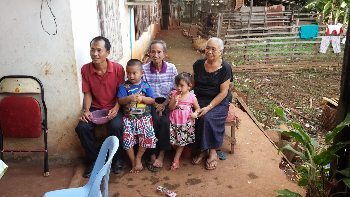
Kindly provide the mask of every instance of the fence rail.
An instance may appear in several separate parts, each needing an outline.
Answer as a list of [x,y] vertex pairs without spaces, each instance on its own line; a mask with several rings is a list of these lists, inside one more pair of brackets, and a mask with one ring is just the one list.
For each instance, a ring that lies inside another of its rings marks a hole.
[[[225,38],[225,58],[233,61],[235,65],[239,66],[266,65],[285,65],[292,64],[297,65],[310,64],[316,66],[320,63],[324,64],[326,61],[330,66],[334,65],[338,65],[342,63],[343,52],[334,55],[331,43],[326,54],[319,53],[319,50],[322,37],[318,36],[313,39],[300,39],[299,34],[300,26],[275,26],[273,27],[265,27],[234,29],[228,29]],[[326,26],[319,26],[319,35],[323,35],[325,31]]]

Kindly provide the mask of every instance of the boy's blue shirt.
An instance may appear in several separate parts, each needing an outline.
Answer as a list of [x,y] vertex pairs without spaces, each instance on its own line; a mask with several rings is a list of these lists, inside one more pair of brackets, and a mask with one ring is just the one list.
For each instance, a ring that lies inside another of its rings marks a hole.
[[154,96],[153,91],[148,83],[142,80],[141,79],[141,83],[136,85],[131,83],[127,80],[124,84],[120,85],[118,90],[117,97],[117,98],[121,98],[138,93],[141,89],[141,94],[142,92],[144,96],[154,98]]
[[[152,89],[148,83],[142,80],[141,79],[141,83],[136,85],[127,80],[124,84],[120,85],[118,90],[117,97],[119,98],[123,98],[127,96],[132,95],[137,93],[141,93],[142,95],[147,97],[154,98],[154,95]],[[136,119],[140,116],[139,115],[145,116],[143,115],[149,115],[150,113],[150,107],[151,106],[140,103],[130,103],[123,107],[125,108],[124,109],[125,115],[136,115]],[[133,114],[136,113],[138,114]]]

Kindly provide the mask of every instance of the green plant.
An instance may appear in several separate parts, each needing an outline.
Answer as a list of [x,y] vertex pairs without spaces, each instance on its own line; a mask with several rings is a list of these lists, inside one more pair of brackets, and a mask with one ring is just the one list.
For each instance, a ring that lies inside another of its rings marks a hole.
[[[333,22],[334,23],[336,23],[336,21],[343,22],[342,20],[344,19],[346,12],[346,10],[350,8],[350,1],[348,0],[311,0],[305,7],[306,9],[318,12],[318,13],[322,13],[323,17],[323,21],[325,22],[329,20]],[[349,19],[348,17],[347,22]]]
[[[291,126],[291,130],[287,131],[279,130],[282,134],[290,137],[299,143],[301,148],[300,150],[295,150],[291,145],[287,144],[279,150],[288,150],[293,152],[300,157],[304,164],[296,167],[298,179],[298,186],[305,186],[306,190],[306,196],[315,197],[324,197],[329,196],[331,188],[338,183],[333,181],[333,176],[336,174],[331,175],[329,165],[333,159],[337,158],[336,152],[350,143],[350,141],[346,142],[341,142],[334,144],[332,144],[334,137],[345,127],[350,125],[350,112],[346,117],[344,121],[326,135],[326,142],[328,143],[326,147],[318,149],[318,144],[316,139],[311,138],[309,134],[304,129],[300,123],[288,119],[282,108],[275,108],[275,113]],[[344,170],[336,172],[342,174],[345,178],[341,180],[350,189],[350,167]],[[300,194],[295,193],[286,189],[278,191],[278,196],[300,196]]]

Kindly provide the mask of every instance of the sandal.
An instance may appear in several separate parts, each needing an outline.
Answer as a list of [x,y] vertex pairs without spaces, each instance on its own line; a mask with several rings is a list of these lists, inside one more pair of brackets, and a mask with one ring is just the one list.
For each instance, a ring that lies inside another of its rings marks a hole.
[[210,159],[207,159],[205,167],[207,170],[212,170],[216,169],[217,165],[217,159],[214,159],[210,161],[207,161]]
[[227,158],[227,154],[224,152],[220,150],[217,150],[217,154],[219,159],[222,160],[226,160]]
[[175,162],[176,161],[172,162],[171,169],[172,170],[176,170],[180,168],[180,162],[179,161]]
[[152,172],[159,172],[160,170],[161,169],[153,165],[153,163],[149,162],[151,163],[149,163],[146,165],[148,170]]
[[138,173],[142,171],[143,169],[144,168],[138,169],[133,168],[133,169],[130,170],[129,173]]

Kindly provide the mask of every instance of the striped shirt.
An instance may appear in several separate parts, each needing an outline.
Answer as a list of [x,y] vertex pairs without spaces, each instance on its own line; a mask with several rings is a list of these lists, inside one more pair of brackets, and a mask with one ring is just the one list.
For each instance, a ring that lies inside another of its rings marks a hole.
[[156,71],[156,70],[152,62],[143,65],[144,73],[143,79],[150,85],[154,93],[154,98],[160,97],[167,98],[170,93],[175,87],[175,76],[178,74],[175,65],[171,63],[163,61],[163,63],[162,68],[160,72]]

